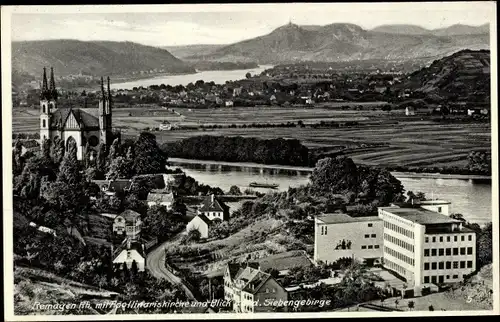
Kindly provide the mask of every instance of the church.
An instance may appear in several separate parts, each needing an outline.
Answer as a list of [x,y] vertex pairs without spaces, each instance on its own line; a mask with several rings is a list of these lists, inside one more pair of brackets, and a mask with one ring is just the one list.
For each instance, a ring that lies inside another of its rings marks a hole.
[[56,139],[63,139],[66,152],[71,142],[75,142],[77,147],[77,159],[82,160],[86,152],[87,143],[93,158],[97,153],[98,144],[102,143],[109,146],[112,142],[113,138],[112,127],[112,100],[109,76],[107,79],[107,94],[104,88],[104,82],[101,77],[101,91],[98,106],[98,118],[82,108],[66,107],[58,107],[58,93],[55,86],[54,71],[51,67],[50,86],[47,81],[46,69],[44,66],[43,75],[43,82],[41,87],[40,104],[40,140],[50,139],[52,142]]

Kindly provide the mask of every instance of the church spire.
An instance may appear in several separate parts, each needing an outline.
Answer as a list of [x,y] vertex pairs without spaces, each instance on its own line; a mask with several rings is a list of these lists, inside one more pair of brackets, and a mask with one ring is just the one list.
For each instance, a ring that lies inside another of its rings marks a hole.
[[102,75],[101,78],[101,92],[103,101],[105,99],[105,95],[104,82]]
[[110,78],[108,75],[107,80],[107,85],[108,97],[108,101],[111,102],[112,97],[111,93],[110,84]]
[[48,85],[46,72],[46,68],[44,66],[43,71],[43,77],[42,92],[44,92],[48,90]]
[[57,91],[55,85],[54,72],[53,67],[51,67],[50,84],[50,90],[51,98],[55,100],[57,100],[57,95],[58,97]]

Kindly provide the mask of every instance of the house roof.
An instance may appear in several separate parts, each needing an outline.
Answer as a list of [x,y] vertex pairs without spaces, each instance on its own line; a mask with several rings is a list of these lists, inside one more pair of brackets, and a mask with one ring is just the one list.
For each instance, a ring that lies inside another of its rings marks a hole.
[[229,275],[231,279],[234,279],[236,274],[239,270],[240,269],[240,265],[235,263],[228,263]]
[[265,271],[270,268],[275,269],[279,271],[287,270],[297,266],[303,267],[307,267],[312,266],[312,264],[308,257],[301,252],[292,251],[269,256],[256,261],[259,263],[261,270]]
[[265,284],[265,282],[271,278],[270,274],[262,272],[263,271],[258,271],[253,277],[251,281],[250,280],[243,289],[246,292],[253,294],[257,293],[261,287]]
[[332,213],[328,214],[325,214],[317,216],[316,218],[322,222],[326,224],[339,224],[344,223],[365,222],[369,221],[371,222],[376,221],[380,221],[381,219],[377,216],[369,216],[357,217],[353,217],[347,214],[341,213]]
[[454,219],[436,212],[421,208],[410,208],[388,207],[384,207],[380,208],[386,211],[396,215],[404,219],[420,224],[424,225],[429,224],[442,224],[461,223],[461,221]]
[[212,223],[212,221],[205,216],[206,215],[200,214],[198,215],[191,220],[192,221],[196,218],[198,217],[204,222],[208,225],[210,226]]
[[173,202],[174,200],[174,195],[172,192],[168,193],[156,193],[150,192],[147,197],[147,201],[156,202]]
[[130,188],[132,184],[132,180],[126,179],[118,179],[114,180],[111,180],[108,187],[108,190],[112,192],[122,192],[122,191],[130,189]]
[[141,257],[145,258],[145,254],[142,246],[144,246],[138,241],[131,241],[130,243],[130,247],[128,247],[128,239],[125,239],[116,249],[113,253],[113,258],[115,258],[121,253],[124,251],[129,250],[136,250],[139,254]]
[[203,201],[202,207],[198,210],[201,212],[222,211],[230,210],[228,209],[230,208],[226,205],[220,200],[212,194],[213,195],[206,196]]
[[141,217],[141,215],[133,210],[128,209],[116,216],[120,216],[123,217],[126,221],[130,221],[132,222],[136,220]]

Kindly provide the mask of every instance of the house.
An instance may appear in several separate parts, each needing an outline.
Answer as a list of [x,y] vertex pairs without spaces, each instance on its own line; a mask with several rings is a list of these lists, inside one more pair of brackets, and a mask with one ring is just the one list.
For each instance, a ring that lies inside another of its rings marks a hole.
[[411,116],[415,115],[415,108],[411,106],[407,106],[405,109],[405,115],[407,116]]
[[228,107],[233,107],[234,105],[234,104],[232,100],[229,100],[225,101],[225,106]]
[[169,122],[165,120],[166,121],[161,122],[159,126],[159,130],[163,131],[166,130],[167,130],[167,131],[172,129],[172,124]]
[[241,95],[242,91],[242,87],[236,87],[238,88],[234,88],[233,91],[233,97],[236,97]]
[[116,194],[117,193],[122,193],[130,191],[133,182],[129,179],[117,179],[113,180],[110,180],[108,185],[103,187],[106,194],[112,196]]
[[120,235],[124,235],[128,238],[133,239],[138,239],[140,235],[142,224],[141,215],[133,210],[126,210],[115,217],[113,223],[113,233]]
[[311,261],[303,251],[290,251],[286,252],[277,254],[254,260],[259,266],[260,270],[265,271],[271,268],[277,270],[280,276],[284,276],[288,274],[291,268],[296,267],[311,267],[314,265]]
[[305,100],[305,104],[309,105],[313,105],[314,104],[314,100],[310,98],[308,98]]
[[230,208],[226,205],[213,194],[205,197],[202,204],[198,210],[198,214],[204,214],[208,219],[213,220],[217,218],[225,221],[229,220],[229,212]]
[[327,264],[331,264],[341,258],[349,257],[361,262],[374,262],[379,261],[383,256],[383,224],[380,218],[374,216],[354,217],[344,213],[329,213],[320,215],[315,217],[314,250],[314,261],[317,262],[321,261]]
[[[393,205],[389,207],[378,207],[378,214],[383,223],[384,245],[383,264],[385,268],[404,278],[408,289],[413,289],[415,296],[421,295],[424,288],[429,288],[429,285],[441,285],[463,281],[465,277],[476,270],[476,232],[464,226],[462,221],[453,219],[446,215],[445,211],[440,213],[420,207],[402,207]],[[423,206],[437,207],[433,204],[427,205]]]
[[197,230],[200,232],[201,238],[208,238],[209,236],[209,231],[211,224],[212,226],[212,221],[202,214],[200,214],[195,217],[187,224],[186,229],[188,232],[192,230]]
[[122,243],[113,253],[113,264],[119,264],[126,265],[130,269],[135,261],[137,264],[138,271],[144,271],[145,269],[146,257],[144,249],[144,245],[138,241],[136,241],[126,238]]
[[[288,297],[288,293],[278,281],[269,274],[262,271],[257,267],[250,264],[246,265],[228,263],[225,269],[224,276],[224,294],[225,300],[233,302],[233,310],[240,313],[261,312],[272,312],[281,308],[269,305],[254,305],[257,303],[263,303],[273,301],[287,301]],[[282,311],[286,311],[286,307],[281,307]]]
[[153,191],[148,194],[147,199],[147,203],[149,207],[152,207],[156,205],[162,206],[166,206],[167,210],[171,210],[174,202],[175,197],[173,192],[168,192],[165,190],[161,191]]
[[224,104],[223,98],[222,100],[220,97],[216,97],[216,99],[215,103],[218,105],[220,105]]

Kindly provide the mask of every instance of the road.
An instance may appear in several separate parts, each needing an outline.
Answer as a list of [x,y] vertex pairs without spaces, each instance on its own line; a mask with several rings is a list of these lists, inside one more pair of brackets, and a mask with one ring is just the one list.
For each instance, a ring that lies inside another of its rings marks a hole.
[[147,254],[146,263],[146,268],[157,278],[162,278],[167,280],[172,283],[180,285],[184,290],[187,296],[191,300],[196,300],[196,299],[192,292],[183,282],[180,277],[176,276],[165,267],[165,249],[177,243],[182,236],[186,232],[182,232],[177,235],[154,248],[151,252]]

